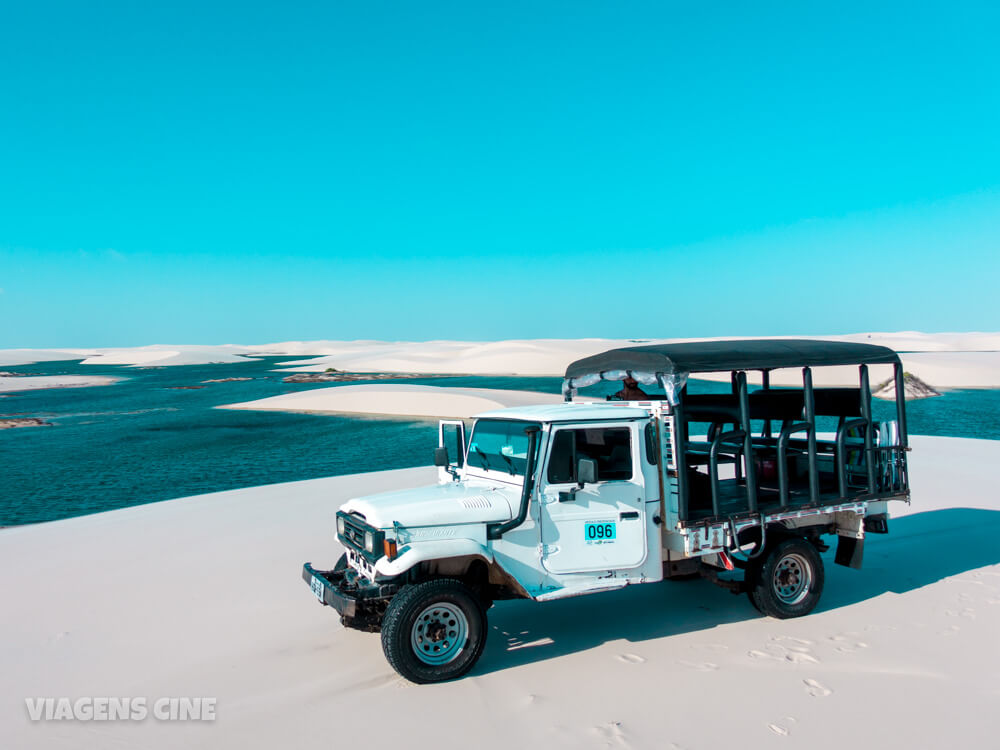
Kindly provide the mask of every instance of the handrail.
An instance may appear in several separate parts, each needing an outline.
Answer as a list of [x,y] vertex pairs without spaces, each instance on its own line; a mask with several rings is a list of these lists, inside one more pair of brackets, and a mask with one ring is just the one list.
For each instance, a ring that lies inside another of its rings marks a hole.
[[[870,421],[862,417],[850,420],[846,420],[837,431],[836,442],[836,458],[839,494],[841,498],[847,497],[846,459],[846,437],[849,430],[859,427],[867,428]],[[861,450],[865,455],[866,472],[871,463],[871,456],[868,447]],[[869,486],[869,491],[873,490]]]
[[787,461],[787,451],[788,441],[791,435],[803,432],[809,433],[813,430],[813,426],[806,422],[786,424],[782,429],[777,442],[777,455],[779,486],[779,492],[780,508],[788,507],[789,495]]
[[746,431],[739,429],[718,434],[712,442],[709,451],[709,472],[712,495],[713,516],[719,516],[718,463],[718,454],[721,446],[731,444],[738,448],[738,452],[743,450],[743,442],[746,437]]

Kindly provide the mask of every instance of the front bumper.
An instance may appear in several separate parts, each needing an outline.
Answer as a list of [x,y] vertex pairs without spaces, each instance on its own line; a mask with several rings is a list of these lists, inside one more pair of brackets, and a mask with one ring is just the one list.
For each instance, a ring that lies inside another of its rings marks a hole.
[[322,603],[332,607],[343,617],[352,618],[357,615],[357,598],[342,591],[343,586],[347,571],[316,571],[309,562],[303,566],[303,579]]
[[350,567],[342,570],[320,571],[313,568],[310,563],[306,563],[303,568],[302,577],[313,593],[323,604],[331,607],[341,615],[341,621],[345,626],[363,630],[377,629],[390,599],[400,589],[400,583],[372,583]]

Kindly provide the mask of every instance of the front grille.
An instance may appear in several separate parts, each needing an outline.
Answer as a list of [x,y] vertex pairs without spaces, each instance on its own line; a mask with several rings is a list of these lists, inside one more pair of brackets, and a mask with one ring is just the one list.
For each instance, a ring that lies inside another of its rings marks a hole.
[[[344,533],[338,535],[339,540],[347,547],[355,550],[367,560],[373,563],[385,554],[383,549],[384,533],[370,526],[356,516],[341,511],[337,513],[337,519],[342,519],[344,524]],[[372,534],[374,544],[372,552],[368,552],[365,548],[365,532]]]
[[364,550],[364,537],[365,529],[363,525],[355,521],[352,521],[350,516],[344,516],[344,534],[345,540],[360,550]]

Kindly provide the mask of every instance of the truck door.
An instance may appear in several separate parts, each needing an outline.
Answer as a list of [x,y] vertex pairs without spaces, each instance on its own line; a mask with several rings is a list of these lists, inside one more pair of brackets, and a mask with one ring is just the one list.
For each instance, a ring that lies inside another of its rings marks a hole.
[[[601,425],[553,427],[548,455],[539,478],[541,490],[538,495],[540,502],[541,562],[546,571],[557,574],[635,568],[646,559],[646,548],[644,486],[638,456],[635,425],[613,423]],[[597,482],[579,488],[576,476],[578,462],[583,457],[597,463]]]

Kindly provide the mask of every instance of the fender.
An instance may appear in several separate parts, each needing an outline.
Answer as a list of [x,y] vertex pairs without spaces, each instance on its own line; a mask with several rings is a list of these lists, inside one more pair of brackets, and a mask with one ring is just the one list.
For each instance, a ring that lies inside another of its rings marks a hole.
[[481,558],[490,566],[494,561],[493,553],[477,541],[470,539],[444,539],[440,540],[423,540],[407,545],[396,559],[391,561],[384,556],[375,563],[375,573],[388,578],[400,575],[420,562],[458,557],[475,556]]

